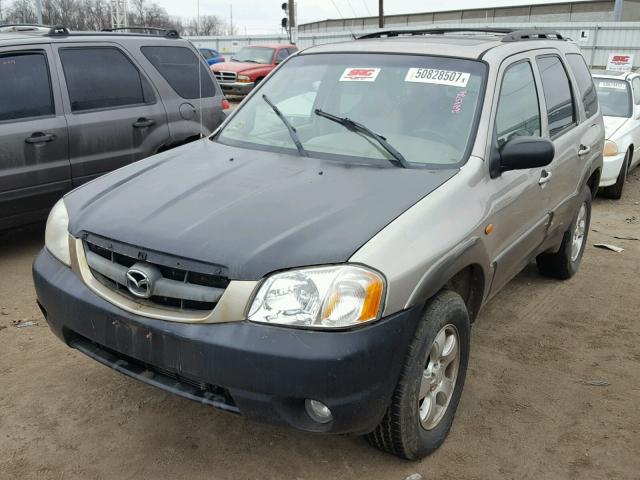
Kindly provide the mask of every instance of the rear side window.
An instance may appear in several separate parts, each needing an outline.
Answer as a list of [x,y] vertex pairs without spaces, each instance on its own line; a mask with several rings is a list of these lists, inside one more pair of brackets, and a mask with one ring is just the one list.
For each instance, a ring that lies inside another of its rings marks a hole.
[[503,77],[496,117],[496,133],[499,146],[501,146],[512,138],[518,136],[540,136],[541,126],[538,96],[532,69],[529,62],[525,61],[509,66]]
[[138,70],[126,56],[119,49],[108,47],[98,47],[94,48],[77,48],[61,49],[59,53],[63,67],[69,95],[72,112],[119,107],[146,103],[144,99],[150,97],[150,92],[145,96],[145,83]]
[[0,121],[12,120],[24,118],[47,116],[54,115],[55,112],[47,60],[44,53],[38,52],[23,53],[0,56]]
[[142,47],[141,50],[144,55],[170,85],[179,96],[186,99],[200,98],[200,90],[203,97],[213,97],[216,93],[215,87],[208,71],[196,56],[189,48],[181,47]]
[[567,59],[568,63],[576,78],[587,118],[592,116],[597,113],[598,107],[598,99],[592,77],[582,56],[578,54],[568,54]]
[[575,123],[575,111],[570,83],[564,67],[559,57],[554,55],[537,57],[537,63],[541,78],[546,103],[549,128],[549,132],[552,137],[560,133]]

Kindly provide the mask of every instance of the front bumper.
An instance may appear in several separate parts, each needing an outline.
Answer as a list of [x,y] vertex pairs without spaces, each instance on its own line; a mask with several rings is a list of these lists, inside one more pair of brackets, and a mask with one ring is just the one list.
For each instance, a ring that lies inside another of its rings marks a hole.
[[[285,424],[304,431],[362,434],[373,430],[383,416],[397,382],[408,345],[413,337],[420,313],[418,309],[406,310],[361,328],[338,332],[315,331],[256,324],[246,321],[217,324],[187,324],[156,320],[127,313],[94,294],[71,270],[60,263],[45,248],[34,261],[33,271],[38,301],[52,331],[70,346],[123,373],[173,393],[255,419]],[[319,400],[332,409],[333,419],[329,424],[316,423],[305,413],[304,402],[307,398]]]
[[254,83],[240,83],[242,82],[227,83],[219,82],[219,84],[225,94],[236,95],[246,95],[251,92],[254,86]]
[[603,156],[603,167],[599,185],[599,187],[607,187],[615,184],[621,169],[625,156],[625,152],[612,156]]

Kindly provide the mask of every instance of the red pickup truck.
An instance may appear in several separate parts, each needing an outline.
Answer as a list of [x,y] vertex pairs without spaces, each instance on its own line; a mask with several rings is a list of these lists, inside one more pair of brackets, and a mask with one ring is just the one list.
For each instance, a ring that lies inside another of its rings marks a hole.
[[224,93],[232,95],[246,95],[279,64],[290,55],[299,49],[294,45],[272,44],[274,45],[259,45],[243,47],[228,61],[215,64],[210,67],[222,89]]

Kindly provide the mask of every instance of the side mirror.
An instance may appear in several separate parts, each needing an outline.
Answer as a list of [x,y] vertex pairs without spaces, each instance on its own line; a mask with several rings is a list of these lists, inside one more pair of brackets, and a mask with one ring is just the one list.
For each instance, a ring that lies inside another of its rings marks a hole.
[[524,136],[519,136],[513,138],[503,145],[499,150],[497,158],[498,164],[497,166],[498,174],[506,171],[527,169],[541,167],[549,165],[553,160],[555,153],[554,144],[547,139],[538,137]]

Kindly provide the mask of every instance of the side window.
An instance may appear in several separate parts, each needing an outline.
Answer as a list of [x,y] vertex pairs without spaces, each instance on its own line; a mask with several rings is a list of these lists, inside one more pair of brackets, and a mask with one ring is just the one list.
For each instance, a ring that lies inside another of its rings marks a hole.
[[289,55],[289,50],[285,48],[284,48],[280,50],[279,51],[276,57],[275,63],[278,64],[285,60]]
[[13,120],[19,119],[54,115],[55,111],[47,60],[44,53],[36,52],[26,52],[24,53],[16,53],[0,56],[0,121]]
[[501,146],[515,136],[540,136],[541,128],[539,101],[531,65],[527,60],[510,66],[504,73],[496,116],[495,127],[498,145]]
[[570,83],[564,67],[559,57],[555,55],[537,57],[537,63],[542,81],[542,86],[546,103],[549,128],[549,132],[552,137],[560,133],[565,129],[575,123],[575,111]]
[[640,77],[637,77],[633,79],[632,84],[634,100],[635,105],[640,105]]
[[200,98],[200,91],[203,97],[212,97],[217,94],[209,72],[197,56],[188,47],[163,47],[141,47],[142,53],[157,70],[179,96],[186,99],[193,99]]
[[122,51],[111,47],[94,47],[92,48],[67,48],[59,50],[59,55],[62,63],[71,105],[72,111],[76,112],[97,109],[111,108],[148,103],[146,99],[153,101],[149,88],[138,70]]
[[597,113],[598,107],[598,99],[592,77],[584,60],[580,54],[567,54],[567,61],[576,78],[587,118],[592,116]]

